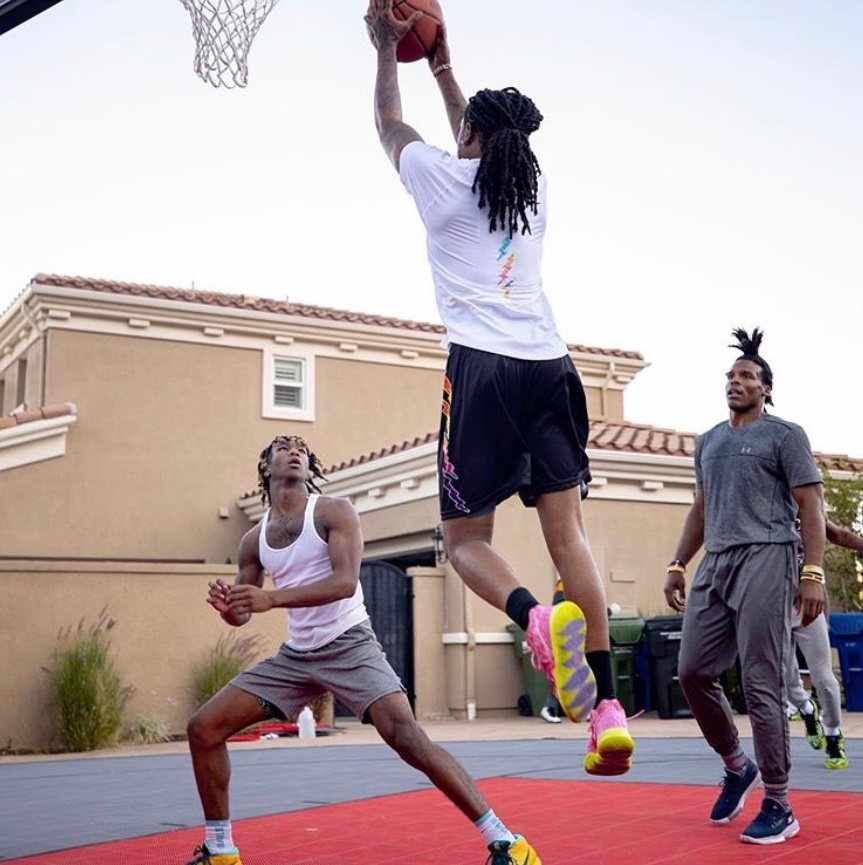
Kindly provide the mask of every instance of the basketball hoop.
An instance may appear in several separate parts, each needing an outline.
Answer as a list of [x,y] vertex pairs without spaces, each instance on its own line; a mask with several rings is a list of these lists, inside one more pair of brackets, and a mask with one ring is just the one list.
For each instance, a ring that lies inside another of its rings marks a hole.
[[194,68],[199,77],[216,87],[242,87],[247,84],[248,72],[247,58],[252,43],[265,19],[279,0],[180,0],[191,16],[196,45]]

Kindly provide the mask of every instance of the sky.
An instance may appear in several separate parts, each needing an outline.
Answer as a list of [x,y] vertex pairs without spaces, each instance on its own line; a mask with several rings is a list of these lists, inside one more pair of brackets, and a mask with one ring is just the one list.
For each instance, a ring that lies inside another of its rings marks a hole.
[[[571,343],[640,352],[650,365],[626,389],[625,414],[631,421],[697,434],[725,418],[724,375],[738,353],[728,348],[733,327],[764,328],[762,354],[773,367],[775,414],[803,425],[816,451],[863,456],[860,359],[863,292],[863,1],[850,0],[442,0],[457,78],[466,93],[514,85],[534,99],[546,119],[531,141],[549,184],[549,225],[545,243],[544,282],[562,337]],[[252,45],[246,89],[217,89],[195,77],[191,20],[179,0],[66,0],[0,38],[0,313],[39,272],[240,293],[437,322],[420,217],[379,145],[371,113],[375,59],[365,33],[363,0],[280,0]],[[426,63],[400,66],[404,118],[431,144],[453,147],[441,102]]]

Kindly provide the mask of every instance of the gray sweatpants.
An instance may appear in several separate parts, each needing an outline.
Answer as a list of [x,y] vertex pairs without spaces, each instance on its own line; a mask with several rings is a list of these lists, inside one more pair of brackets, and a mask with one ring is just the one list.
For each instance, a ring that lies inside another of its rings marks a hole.
[[[800,648],[806,659],[812,683],[817,692],[821,710],[822,721],[825,727],[836,729],[841,726],[841,705],[840,686],[834,674],[832,664],[832,652],[829,640],[829,630],[826,615],[821,615],[805,627],[800,624],[800,614],[795,614],[792,624],[793,639]],[[801,680],[795,652],[793,650],[787,673],[788,702],[801,710],[805,707],[810,695],[805,689]]]
[[790,766],[790,732],[785,708],[785,679],[791,644],[790,625],[797,580],[796,544],[764,544],[734,547],[719,553],[707,553],[700,563],[687,596],[678,665],[680,683],[695,718],[709,745],[721,756],[733,754],[739,746],[739,736],[728,701],[718,680],[731,667],[739,653],[741,663],[742,685],[753,732],[755,757],[765,784],[787,785]]

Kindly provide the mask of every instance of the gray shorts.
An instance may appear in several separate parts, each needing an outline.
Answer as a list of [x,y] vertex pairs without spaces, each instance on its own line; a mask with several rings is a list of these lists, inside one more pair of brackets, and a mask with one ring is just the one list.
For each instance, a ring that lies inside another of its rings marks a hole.
[[352,627],[327,645],[311,651],[297,651],[283,643],[276,655],[259,663],[234,678],[231,684],[257,697],[264,707],[272,703],[286,719],[294,719],[306,704],[329,691],[365,723],[371,723],[367,713],[371,705],[384,696],[406,690],[386,659],[385,654],[368,620]]

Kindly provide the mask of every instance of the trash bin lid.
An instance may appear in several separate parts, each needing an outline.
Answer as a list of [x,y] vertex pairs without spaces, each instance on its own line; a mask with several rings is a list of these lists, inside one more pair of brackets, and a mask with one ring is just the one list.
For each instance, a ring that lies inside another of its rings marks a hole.
[[857,613],[838,613],[830,614],[829,619],[829,625],[830,631],[837,635],[848,636],[863,634],[863,612]]
[[618,645],[634,646],[639,642],[644,631],[644,619],[638,615],[615,614],[609,617],[609,633],[611,641]]

